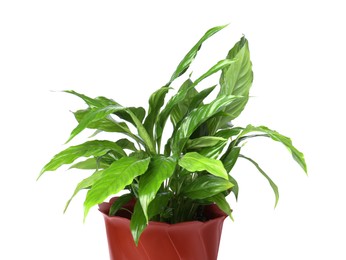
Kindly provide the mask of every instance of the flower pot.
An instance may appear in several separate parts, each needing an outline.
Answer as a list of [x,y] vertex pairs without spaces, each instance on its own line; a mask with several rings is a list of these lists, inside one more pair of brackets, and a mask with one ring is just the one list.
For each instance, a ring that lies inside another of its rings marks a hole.
[[[204,222],[194,221],[172,224],[150,221],[148,226],[141,235],[138,246],[134,243],[130,229],[130,214],[123,210],[118,212],[118,216],[108,216],[109,209],[116,198],[112,198],[110,202],[106,202],[99,205],[99,209],[104,215],[110,255],[110,260],[206,260],[216,260],[217,258],[223,222],[227,215],[222,212],[216,205],[210,205],[205,207],[205,215],[208,220]],[[134,202],[125,205],[129,210],[133,210]]]

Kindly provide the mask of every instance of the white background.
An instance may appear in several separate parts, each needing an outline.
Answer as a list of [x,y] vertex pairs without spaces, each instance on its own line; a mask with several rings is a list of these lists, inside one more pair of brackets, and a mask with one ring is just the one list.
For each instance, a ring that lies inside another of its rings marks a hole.
[[[268,126],[292,138],[295,145],[305,153],[309,171],[309,177],[294,163],[284,147],[268,140],[249,141],[244,148],[243,153],[256,159],[279,186],[280,201],[275,211],[272,190],[264,178],[247,162],[239,161],[233,172],[240,185],[240,195],[237,203],[231,198],[235,221],[225,220],[219,256],[219,260],[280,259],[329,259],[338,260],[346,259],[345,160],[345,81],[346,39],[344,25],[346,21],[342,1],[180,1],[78,1],[74,0],[46,1],[11,1],[0,1],[0,160],[1,164],[0,211],[0,259],[8,260],[27,259],[43,260],[68,259],[109,259],[103,219],[96,209],[92,210],[85,224],[82,223],[82,206],[84,194],[79,194],[66,214],[62,214],[63,207],[79,180],[85,177],[85,173],[61,170],[55,173],[47,173],[39,182],[35,180],[42,166],[56,153],[65,148],[64,143],[75,124],[71,111],[85,106],[82,102],[70,95],[50,91],[55,90],[73,89],[91,96],[104,95],[126,105],[146,106],[150,93],[166,83],[179,61],[206,30],[214,26],[230,23],[229,27],[217,34],[204,45],[192,69],[194,79],[226,55],[227,51],[244,33],[249,40],[255,78],[251,93],[253,97],[241,117],[234,123],[243,126],[249,123]],[[82,135],[71,144],[81,143],[89,132]]]

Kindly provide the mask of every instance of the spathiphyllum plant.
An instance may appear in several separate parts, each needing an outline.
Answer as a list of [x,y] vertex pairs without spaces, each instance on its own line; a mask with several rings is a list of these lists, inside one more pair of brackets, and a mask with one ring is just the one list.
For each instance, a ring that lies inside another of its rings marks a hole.
[[[112,99],[101,96],[94,98],[69,90],[64,92],[80,97],[88,106],[73,113],[78,123],[72,131],[68,141],[86,129],[94,129],[96,134],[100,132],[121,133],[113,135],[121,139],[107,140],[98,140],[92,139],[84,143],[70,147],[57,154],[43,167],[40,176],[45,172],[56,170],[63,165],[72,164],[71,168],[86,170],[94,170],[92,174],[78,184],[71,198],[67,203],[66,209],[72,198],[81,190],[87,190],[84,206],[84,218],[92,207],[103,202],[111,196],[120,196],[111,207],[109,215],[114,215],[123,205],[131,200],[136,200],[130,223],[131,231],[137,244],[140,236],[150,221],[166,222],[171,224],[194,220],[204,221],[203,206],[210,204],[215,204],[231,217],[232,210],[225,197],[232,193],[238,198],[239,187],[233,175],[232,170],[239,157],[253,164],[268,181],[275,194],[275,206],[278,201],[279,195],[277,186],[254,160],[241,153],[244,140],[257,137],[265,137],[282,143],[305,172],[307,171],[303,154],[293,146],[289,138],[264,126],[254,126],[250,124],[244,127],[232,126],[234,121],[244,109],[249,98],[249,91],[253,81],[252,64],[250,60],[248,41],[243,36],[227,54],[226,58],[217,62],[205,73],[194,79],[189,76],[175,93],[171,85],[177,78],[185,75],[204,42],[226,26],[220,26],[208,30],[186,55],[177,67],[168,82],[150,96],[147,110],[141,107],[125,107]],[[202,90],[196,88],[202,81],[215,73],[220,73],[219,83]],[[174,127],[166,141],[163,137],[163,132],[168,121]],[[209,95],[215,95],[211,102],[204,102]],[[170,99],[164,99],[169,92]],[[131,130],[130,125],[134,126],[136,131]]]

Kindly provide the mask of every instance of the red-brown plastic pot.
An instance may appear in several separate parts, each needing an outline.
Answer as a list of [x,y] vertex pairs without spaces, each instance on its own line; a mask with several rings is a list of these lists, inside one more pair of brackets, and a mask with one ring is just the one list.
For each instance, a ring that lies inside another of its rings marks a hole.
[[[141,235],[138,246],[134,243],[130,229],[130,214],[126,211],[119,211],[118,216],[108,216],[109,209],[112,204],[117,198],[113,198],[110,202],[106,202],[99,205],[99,209],[104,215],[110,255],[111,260],[217,260],[219,246],[223,223],[227,215],[219,209],[216,205],[212,205],[205,207],[205,215],[209,220],[205,222],[194,221],[172,224],[150,221],[148,226]],[[134,205],[134,201],[124,207],[132,210]]]

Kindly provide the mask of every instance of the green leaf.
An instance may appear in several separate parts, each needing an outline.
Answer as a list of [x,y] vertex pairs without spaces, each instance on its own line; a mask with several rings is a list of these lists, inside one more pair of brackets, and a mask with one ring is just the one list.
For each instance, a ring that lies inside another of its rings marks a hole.
[[220,193],[216,195],[207,199],[208,200],[211,202],[213,202],[224,212],[234,221],[232,214],[232,210],[224,195],[221,193]]
[[232,188],[233,184],[227,180],[217,177],[210,175],[202,175],[204,176],[199,176],[194,180],[192,182],[188,183],[182,188],[181,193],[186,196],[192,199],[204,199],[218,194],[226,190]]
[[116,142],[121,148],[126,149],[133,151],[137,151],[137,149],[133,143],[127,139],[125,138],[121,139],[120,139],[117,141]]
[[215,145],[211,147],[206,147],[198,151],[198,153],[206,157],[210,158],[217,159],[222,152],[227,143],[227,139],[226,141],[222,141]]
[[72,165],[69,169],[74,169],[72,168],[79,169],[88,170],[95,169],[95,170],[107,168],[110,165],[105,162],[104,162],[98,158],[89,158],[89,159],[82,161]]
[[198,149],[202,148],[215,146],[221,142],[223,143],[224,142],[228,140],[221,137],[211,136],[204,136],[197,138],[188,140],[186,144],[186,149],[190,149],[190,150],[194,149]]
[[189,111],[191,111],[196,108],[200,105],[203,104],[203,100],[215,89],[216,85],[209,88],[203,90],[195,95],[189,102],[188,112]]
[[119,209],[120,209],[127,203],[132,199],[134,198],[132,194],[130,193],[126,194],[124,194],[117,198],[114,202],[110,208],[109,212],[109,216],[115,216],[115,215]]
[[230,96],[224,96],[217,98],[209,104],[203,105],[198,108],[194,110],[184,119],[179,127],[173,136],[172,147],[173,154],[176,156],[179,156],[187,141],[194,132],[199,126],[218,113],[222,109],[226,106],[230,104],[235,100],[242,97]]
[[84,218],[86,217],[91,207],[98,204],[102,202],[111,195],[116,194],[122,190],[128,185],[131,184],[136,177],[145,173],[149,166],[150,158],[141,159],[134,157],[124,157],[109,165],[111,166],[104,171],[102,178],[97,181],[88,192],[84,204],[85,211],[84,212]]
[[55,155],[49,163],[44,166],[38,178],[46,171],[53,171],[57,169],[61,166],[65,164],[71,164],[77,159],[81,157],[88,157],[93,156],[97,157],[105,154],[110,151],[114,151],[116,153],[121,156],[126,156],[126,154],[119,145],[113,142],[107,141],[101,141],[95,140],[93,141],[89,141],[80,145],[72,146],[59,153]]
[[[87,105],[92,108],[99,108],[110,105],[111,104],[106,105],[100,100],[92,98],[89,97],[85,95],[72,90],[65,90],[63,92],[75,95],[76,96],[77,96],[83,100],[84,100]],[[115,102],[114,101],[112,105],[114,105],[117,103]]]
[[136,245],[137,247],[141,235],[147,225],[147,221],[144,214],[143,210],[139,201],[137,201],[134,208],[134,211],[131,218],[130,225],[131,232]]
[[227,172],[230,172],[235,164],[238,158],[239,154],[241,148],[239,147],[234,147],[232,148],[227,150],[223,156],[222,156],[221,160]]
[[70,199],[68,200],[65,207],[64,212],[65,213],[69,205],[72,200],[77,194],[80,190],[89,188],[98,180],[102,177],[103,171],[102,169],[101,171],[97,171],[93,174],[87,178],[83,180],[79,183],[78,183],[77,187],[76,187],[74,192]]
[[228,25],[223,25],[225,26],[220,26],[209,29],[203,36],[192,48],[185,56],[176,69],[167,85],[168,85],[172,82],[177,78],[186,72],[192,62],[195,58],[203,43],[206,40],[219,31],[226,27]]
[[139,181],[139,191],[138,189],[139,198],[144,214],[148,222],[148,207],[154,198],[156,194],[160,188],[162,184],[167,178],[171,177],[174,172],[176,166],[176,162],[172,158],[160,156],[153,157],[149,166],[148,170],[145,175],[142,176]]
[[232,127],[234,128],[223,129],[219,131],[215,134],[215,136],[222,137],[226,139],[230,138],[234,136],[236,136],[245,128],[237,127]]
[[[136,116],[140,123],[141,122],[142,122],[145,116],[145,109],[142,107],[129,107],[125,109],[129,111],[130,111]],[[127,111],[119,111],[114,113],[120,118],[131,123],[132,124],[136,126],[136,125],[133,119],[129,114]]]
[[148,218],[149,220],[156,216],[156,215],[160,214],[160,215],[164,214],[165,208],[166,210],[167,205],[171,198],[173,194],[172,192],[158,192],[155,197],[151,202],[149,205],[148,210]]
[[105,118],[116,111],[117,111],[125,109],[119,105],[111,105],[106,107],[94,109],[95,110],[91,110],[85,114],[79,123],[76,128],[74,128],[70,135],[70,136],[66,143],[70,141],[77,135],[85,129],[87,128],[93,123]]
[[274,192],[275,196],[275,206],[273,207],[276,207],[279,199],[279,193],[277,185],[273,182],[269,176],[265,173],[255,161],[250,158],[247,157],[243,155],[239,155],[239,157],[243,158],[249,161],[253,164],[255,165],[255,166],[258,170],[268,181]]
[[293,146],[291,139],[287,137],[282,135],[275,131],[268,128],[269,127],[261,126],[257,127],[250,125],[248,125],[241,133],[238,137],[238,140],[242,137],[251,132],[262,132],[267,134],[272,140],[280,142],[284,145],[285,145],[292,155],[293,159],[302,167],[306,174],[307,172],[307,168],[303,153]]
[[159,113],[162,106],[163,106],[165,97],[168,92],[170,88],[165,86],[159,89],[152,94],[149,99],[149,107],[148,114],[144,122],[144,126],[146,129],[150,137],[153,138],[153,129],[155,124],[157,120],[157,117]]
[[194,83],[178,92],[168,101],[165,107],[161,112],[158,117],[158,120],[156,126],[156,138],[158,145],[160,147],[162,135],[165,124],[173,108],[180,102],[185,99],[186,96],[188,92],[203,80],[208,77],[221,70],[236,61],[232,60],[226,59],[220,61],[201,76],[197,79]]
[[226,171],[221,161],[218,160],[205,157],[195,152],[190,152],[192,153],[187,153],[178,161],[179,165],[190,172],[205,171],[209,172],[209,173],[222,178],[228,180],[228,176]]

